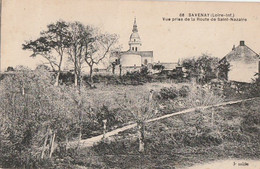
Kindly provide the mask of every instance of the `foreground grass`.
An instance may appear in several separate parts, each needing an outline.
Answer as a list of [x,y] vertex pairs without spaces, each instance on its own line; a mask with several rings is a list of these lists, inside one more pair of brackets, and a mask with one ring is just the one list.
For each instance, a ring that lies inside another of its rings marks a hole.
[[[259,145],[260,135],[260,107],[259,103],[260,99],[244,103],[212,109],[208,111],[198,111],[188,114],[178,116],[149,124],[147,123],[145,137],[146,149],[144,154],[138,153],[138,141],[134,130],[122,133],[118,136],[114,137],[114,141],[110,142],[101,143],[91,148],[81,149],[74,158],[73,163],[90,168],[177,168],[181,168],[211,161],[227,159],[260,159]],[[212,112],[214,112],[214,121],[212,124]]]

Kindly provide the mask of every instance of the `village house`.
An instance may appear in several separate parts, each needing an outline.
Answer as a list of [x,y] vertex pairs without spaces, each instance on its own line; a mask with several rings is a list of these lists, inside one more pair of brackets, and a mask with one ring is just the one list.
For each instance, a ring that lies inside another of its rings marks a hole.
[[259,55],[250,48],[246,46],[244,41],[240,41],[240,43],[236,48],[235,45],[234,45],[231,51],[219,61],[219,67],[218,77],[221,79],[238,82],[243,82],[248,83],[252,82],[252,79],[255,79],[260,71],[260,66]]

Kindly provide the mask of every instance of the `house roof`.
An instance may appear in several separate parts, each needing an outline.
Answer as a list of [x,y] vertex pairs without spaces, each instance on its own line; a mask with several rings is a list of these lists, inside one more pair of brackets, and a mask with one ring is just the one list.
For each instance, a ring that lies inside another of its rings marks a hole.
[[232,51],[230,51],[227,55],[223,57],[220,61],[221,63],[224,60],[229,61],[227,62],[234,61],[244,59],[246,61],[251,62],[249,61],[254,61],[259,58],[259,55],[250,48],[244,44],[244,41],[241,41],[239,46],[235,47],[233,47]]

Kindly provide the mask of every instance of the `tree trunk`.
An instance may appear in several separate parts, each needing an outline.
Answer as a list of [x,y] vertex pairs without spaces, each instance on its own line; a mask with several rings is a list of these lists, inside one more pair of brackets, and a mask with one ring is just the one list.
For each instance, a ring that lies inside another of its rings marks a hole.
[[82,135],[82,127],[80,127],[79,136],[79,143],[81,141]]
[[92,78],[93,70],[93,65],[91,65],[90,68],[90,72],[89,76],[90,78],[90,82],[93,83],[93,76]]
[[115,64],[112,64],[112,74],[115,74]]
[[120,71],[119,69],[120,73],[120,79],[122,75],[122,66],[120,64],[119,67]]
[[138,131],[139,145],[139,152],[143,153],[145,149],[144,148],[144,122],[139,122],[137,123]]
[[56,76],[55,81],[54,87],[55,86],[59,86],[59,82],[60,72],[59,70]]
[[75,74],[74,77],[74,85],[77,86],[78,86],[78,79],[76,71],[73,73]]

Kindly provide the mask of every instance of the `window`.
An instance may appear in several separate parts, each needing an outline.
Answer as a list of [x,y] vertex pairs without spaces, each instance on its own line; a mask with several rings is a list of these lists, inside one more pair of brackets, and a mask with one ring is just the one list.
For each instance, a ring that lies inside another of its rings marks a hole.
[[134,39],[134,43],[136,40],[137,39]]
[[137,47],[135,47],[135,51],[137,51]]
[[132,47],[133,52],[134,51],[134,47]]
[[147,65],[148,62],[146,58],[144,61],[144,65]]

